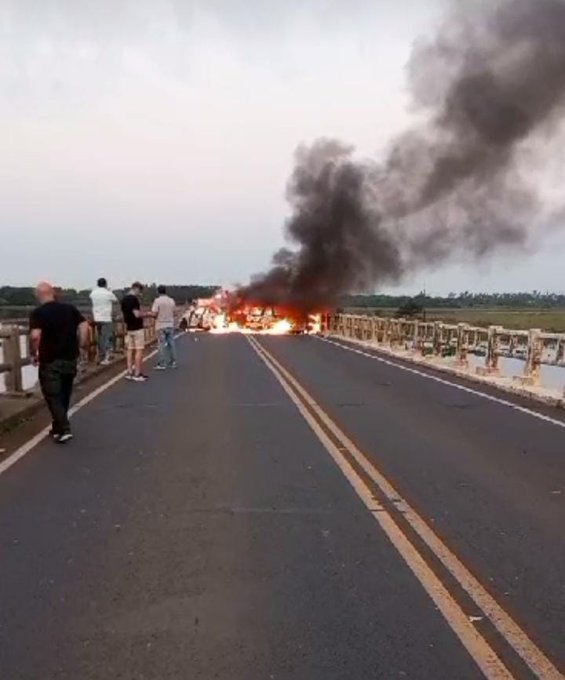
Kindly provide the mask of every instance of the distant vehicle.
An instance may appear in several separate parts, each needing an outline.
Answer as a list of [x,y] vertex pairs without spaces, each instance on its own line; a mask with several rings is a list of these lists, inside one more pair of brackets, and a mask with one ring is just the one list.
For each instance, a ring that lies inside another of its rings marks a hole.
[[192,330],[198,330],[209,331],[212,327],[212,315],[208,307],[200,306],[194,309],[190,317],[188,327]]
[[218,303],[217,297],[207,299],[199,299],[184,313],[181,326],[188,330],[197,331],[195,330],[205,331],[209,331],[216,327],[218,318],[223,315],[222,311]]

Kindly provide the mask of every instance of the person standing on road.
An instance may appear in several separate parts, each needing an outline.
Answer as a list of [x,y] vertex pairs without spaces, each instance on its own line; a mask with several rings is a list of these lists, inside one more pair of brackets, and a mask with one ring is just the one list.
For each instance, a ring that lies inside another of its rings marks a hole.
[[143,288],[142,284],[138,282],[134,282],[129,293],[124,296],[121,303],[121,307],[126,328],[126,334],[127,368],[126,379],[132,380],[138,382],[144,382],[148,379],[141,371],[143,355],[145,344],[144,317],[153,316],[152,312],[142,312],[141,307],[140,298]]
[[72,438],[68,414],[73,385],[77,372],[77,364],[80,348],[87,349],[90,341],[90,333],[88,324],[77,308],[72,305],[56,300],[55,290],[51,284],[43,282],[36,287],[36,295],[39,305],[30,315],[30,349],[33,364],[38,366],[41,390],[52,417],[52,425],[51,434],[57,443],[65,443]]
[[101,365],[105,365],[110,363],[110,358],[113,329],[112,319],[113,313],[113,305],[119,303],[114,293],[108,289],[106,278],[99,278],[97,282],[97,287],[93,289],[90,295],[92,306],[93,319],[97,330],[98,342],[98,359]]
[[174,333],[175,327],[175,302],[167,293],[165,286],[161,285],[158,288],[158,296],[155,300],[152,307],[152,313],[155,318],[155,329],[157,334],[158,346],[158,362],[156,366],[156,370],[165,370],[167,367],[176,368],[176,353]]

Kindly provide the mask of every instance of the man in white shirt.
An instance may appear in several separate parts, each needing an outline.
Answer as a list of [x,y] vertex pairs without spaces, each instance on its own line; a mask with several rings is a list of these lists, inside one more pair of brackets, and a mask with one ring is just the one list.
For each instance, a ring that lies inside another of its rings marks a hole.
[[113,330],[113,304],[117,304],[118,301],[114,293],[108,289],[106,278],[99,278],[96,286],[90,294],[93,318],[97,329],[99,362],[104,365],[109,363],[111,350]]
[[167,366],[172,368],[176,367],[176,352],[174,334],[175,321],[174,316],[176,304],[174,300],[166,294],[166,287],[162,285],[158,287],[158,296],[155,300],[152,307],[152,313],[155,318],[155,326],[158,342],[158,362],[155,368],[158,370],[165,370]]

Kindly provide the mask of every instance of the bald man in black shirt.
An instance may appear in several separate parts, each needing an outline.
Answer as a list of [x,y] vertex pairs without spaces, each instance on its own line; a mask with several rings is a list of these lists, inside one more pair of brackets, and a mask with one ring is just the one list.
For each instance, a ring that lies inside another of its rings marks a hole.
[[50,283],[40,283],[36,289],[36,296],[40,305],[30,314],[30,338],[32,362],[39,367],[39,380],[43,395],[52,417],[52,437],[59,443],[65,443],[72,438],[68,416],[70,402],[74,381],[77,371],[77,364],[80,348],[88,348],[89,340],[89,330],[87,322],[75,306],[56,300],[55,290]]

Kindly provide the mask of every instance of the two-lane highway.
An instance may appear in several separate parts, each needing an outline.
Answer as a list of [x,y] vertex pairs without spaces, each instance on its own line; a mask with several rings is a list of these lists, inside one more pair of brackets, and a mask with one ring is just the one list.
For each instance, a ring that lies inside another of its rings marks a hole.
[[8,680],[95,679],[374,679],[561,678],[565,661],[565,424],[557,413],[528,412],[410,371],[312,337],[185,336],[179,340],[179,369],[155,374],[144,386],[119,380],[74,416],[75,442],[64,448],[45,440],[0,475],[0,678]]

